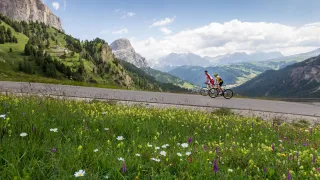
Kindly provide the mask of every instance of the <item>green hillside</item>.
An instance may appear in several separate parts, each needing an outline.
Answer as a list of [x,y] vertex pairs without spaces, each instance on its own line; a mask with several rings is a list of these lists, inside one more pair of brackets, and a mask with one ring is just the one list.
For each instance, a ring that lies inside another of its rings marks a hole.
[[239,94],[248,96],[253,97],[276,97],[287,98],[291,97],[300,98],[320,98],[320,55],[306,60],[302,62],[296,63],[285,68],[278,70],[269,70],[263,73],[249,81],[238,87],[234,90]]
[[[180,87],[159,82],[147,74],[142,75],[136,72],[138,68],[129,68],[129,66],[125,66],[112,54],[112,50],[104,40],[98,38],[91,41],[81,41],[73,37],[42,23],[34,22],[19,22],[13,21],[4,16],[0,15],[1,22],[0,27],[3,26],[6,31],[10,29],[12,36],[16,38],[16,43],[6,42],[0,45],[0,80],[29,81],[36,82],[55,83],[79,85],[117,88],[136,89],[158,91],[170,91],[181,92],[186,90]],[[0,30],[0,44],[1,42],[1,28]]]
[[146,73],[152,76],[158,81],[163,83],[167,83],[172,84],[179,86],[183,88],[191,89],[196,87],[196,86],[186,81],[182,80],[179,78],[168,73],[161,72],[161,71],[150,68],[145,68],[147,69],[144,69]]

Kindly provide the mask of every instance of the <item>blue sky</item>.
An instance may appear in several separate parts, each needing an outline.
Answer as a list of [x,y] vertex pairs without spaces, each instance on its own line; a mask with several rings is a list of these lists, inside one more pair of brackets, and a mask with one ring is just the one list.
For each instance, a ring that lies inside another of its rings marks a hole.
[[[285,25],[289,27],[298,28],[302,27],[307,24],[318,22],[320,21],[320,12],[318,9],[320,6],[320,0],[218,0],[135,0],[43,0],[47,4],[54,13],[61,18],[66,33],[71,34],[75,37],[82,39],[91,39],[98,37],[105,39],[109,43],[116,39],[124,37],[130,39],[136,45],[138,50],[143,51],[142,43],[148,44],[147,41],[158,42],[167,40],[169,36],[174,36],[182,32],[196,29],[207,26],[212,23],[217,23],[222,24],[236,20],[243,22],[257,23],[261,22]],[[151,27],[155,22],[162,21],[158,26]],[[59,8],[54,9],[53,3],[59,4]],[[188,48],[180,48],[181,52],[187,52],[183,50]],[[216,54],[226,53],[228,51],[221,51],[221,53],[217,52]],[[197,49],[199,55],[201,50]],[[182,45],[175,45],[175,47],[182,46]],[[167,53],[166,49],[163,53]],[[206,55],[206,53],[201,54]]]

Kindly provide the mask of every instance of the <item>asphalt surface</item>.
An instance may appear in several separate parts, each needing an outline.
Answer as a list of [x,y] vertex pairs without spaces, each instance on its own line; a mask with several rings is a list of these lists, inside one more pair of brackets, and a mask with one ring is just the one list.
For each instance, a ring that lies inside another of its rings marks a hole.
[[37,94],[61,96],[85,98],[105,99],[127,101],[144,102],[166,104],[207,107],[222,107],[241,110],[250,110],[257,111],[278,113],[298,115],[320,117],[320,106],[309,104],[279,101],[261,100],[254,99],[234,98],[228,100],[221,97],[215,98],[213,99],[207,96],[184,94],[163,93],[157,92],[133,91],[110,89],[83,87],[64,85],[59,85],[35,83],[15,82],[0,81],[0,92],[25,93],[32,93]]

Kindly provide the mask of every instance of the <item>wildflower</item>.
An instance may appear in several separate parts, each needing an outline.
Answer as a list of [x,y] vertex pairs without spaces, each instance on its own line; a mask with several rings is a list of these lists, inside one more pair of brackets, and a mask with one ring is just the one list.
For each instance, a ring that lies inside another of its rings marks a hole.
[[152,147],[153,146],[148,143],[147,145],[148,147]]
[[280,140],[278,141],[281,143],[284,141]]
[[116,138],[119,142],[120,141],[124,140],[123,136],[119,136]]
[[165,156],[166,156],[166,152],[165,151],[161,151],[160,154],[160,155]]
[[56,148],[52,148],[51,151],[52,152],[54,153],[58,150]]
[[124,162],[125,161],[124,158],[120,157],[118,159],[119,161],[123,161]]
[[127,171],[126,164],[127,163],[124,163],[122,168],[122,172],[125,173]]
[[75,172],[74,176],[77,177],[83,177],[85,175],[85,171],[84,170],[80,170],[77,172]]
[[233,170],[232,169],[228,169],[229,172],[233,172]]
[[267,168],[265,166],[264,168],[264,173],[268,172],[267,171]]
[[92,151],[97,152],[98,152],[98,149],[95,149]]
[[136,154],[134,155],[140,157],[142,155],[138,154]]
[[291,180],[291,177],[290,170],[288,170],[287,179],[287,180]]
[[157,162],[160,162],[160,159],[152,158],[150,159]]
[[186,152],[186,155],[189,156],[191,155],[191,152]]
[[54,133],[58,132],[58,128],[51,128],[50,131],[52,132],[56,132]]
[[108,131],[110,129],[108,128],[104,128],[105,131]]
[[177,154],[180,158],[182,155],[181,153],[177,153]]
[[24,137],[28,135],[28,134],[24,132],[19,135],[22,137]]
[[170,145],[166,144],[161,147],[164,149],[168,147]]
[[103,177],[107,178],[105,179],[109,179],[109,176],[107,175]]
[[207,150],[207,146],[205,144],[203,148],[204,148],[204,152],[205,151]]
[[155,147],[156,150],[159,150],[161,148],[159,147]]
[[106,115],[107,113],[108,112],[103,112],[102,115]]
[[6,119],[6,115],[4,114],[2,115],[0,115],[0,118]]
[[192,142],[192,138],[191,136],[188,140],[188,144],[190,144]]
[[184,143],[180,145],[184,148],[187,148],[188,146],[188,144],[186,143]]
[[78,148],[79,151],[81,151],[83,147],[80,145]]
[[275,149],[274,142],[272,145],[272,151],[276,150]]
[[218,161],[214,160],[214,172],[217,173],[218,171],[218,167],[217,162]]

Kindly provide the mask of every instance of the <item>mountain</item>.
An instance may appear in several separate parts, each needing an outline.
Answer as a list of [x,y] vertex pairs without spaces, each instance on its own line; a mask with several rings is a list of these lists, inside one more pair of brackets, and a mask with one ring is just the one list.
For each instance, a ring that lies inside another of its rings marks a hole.
[[209,57],[207,56],[203,58],[207,60],[213,65],[220,65],[235,64],[243,62],[262,61],[283,57],[283,55],[279,52],[267,52],[269,53],[261,52],[257,52],[249,54],[248,54],[244,52],[235,52],[237,53],[222,55],[215,57]]
[[184,53],[182,54],[172,53],[168,55],[159,59],[158,62],[158,64],[154,66],[155,69],[167,72],[175,68],[175,67],[184,66],[209,66],[210,64],[210,62],[209,61],[204,59],[198,55],[191,53]]
[[36,22],[36,21],[44,23],[57,29],[63,31],[63,28],[62,28],[60,19],[50,11],[50,9],[40,0],[0,0],[0,13],[16,21],[24,21],[28,22],[31,21]]
[[[268,70],[278,70],[306,59],[320,54],[320,49],[316,49],[316,50],[309,52],[290,56],[286,56],[279,58],[261,61],[242,62],[228,65],[224,65],[221,63],[218,65],[212,66],[205,68],[200,66],[190,66],[174,67],[170,69],[168,73],[175,76],[199,86],[203,85],[204,79],[203,72],[206,68],[211,74],[217,72],[226,80],[225,82],[234,86],[238,86],[260,74]],[[222,58],[226,56],[220,56],[216,58]],[[241,54],[245,55],[244,53]]]
[[14,21],[5,16],[0,15],[0,34],[5,35],[0,37],[0,80],[45,82],[54,83],[80,84],[92,86],[111,87],[157,91],[184,92],[187,90],[171,84],[167,84],[156,81],[155,78],[149,75],[142,70],[131,64],[115,58],[111,48],[104,40],[97,38],[90,41],[81,41],[56,29],[42,23],[29,21],[30,23]]
[[148,67],[148,65],[145,58],[143,58],[140,54],[136,53],[129,40],[127,39],[119,39],[110,44],[111,49],[112,47],[112,52],[113,52],[116,58],[129,62],[140,68],[144,68]]
[[178,67],[170,71],[169,74],[176,76],[184,80],[192,83],[198,86],[203,86],[204,83],[206,79],[206,78],[203,71],[208,70],[213,77],[213,73],[216,72],[222,77],[225,83],[226,84],[235,86],[244,82],[248,79],[251,79],[262,72],[271,69],[267,67],[263,67],[249,63],[241,63],[243,64],[239,64],[224,66],[220,66],[206,67],[206,68],[199,66],[184,66]]
[[151,68],[147,68],[143,70],[148,74],[152,76],[158,81],[163,83],[167,83],[171,84],[184,88],[191,89],[195,88],[195,85],[192,84],[179,78],[168,73],[167,73],[157,70]]
[[259,75],[251,80],[236,88],[235,91],[240,94],[253,97],[288,97],[307,98],[311,98],[320,97],[320,56],[316,56],[308,59],[304,61],[291,65],[279,70],[269,70]]

